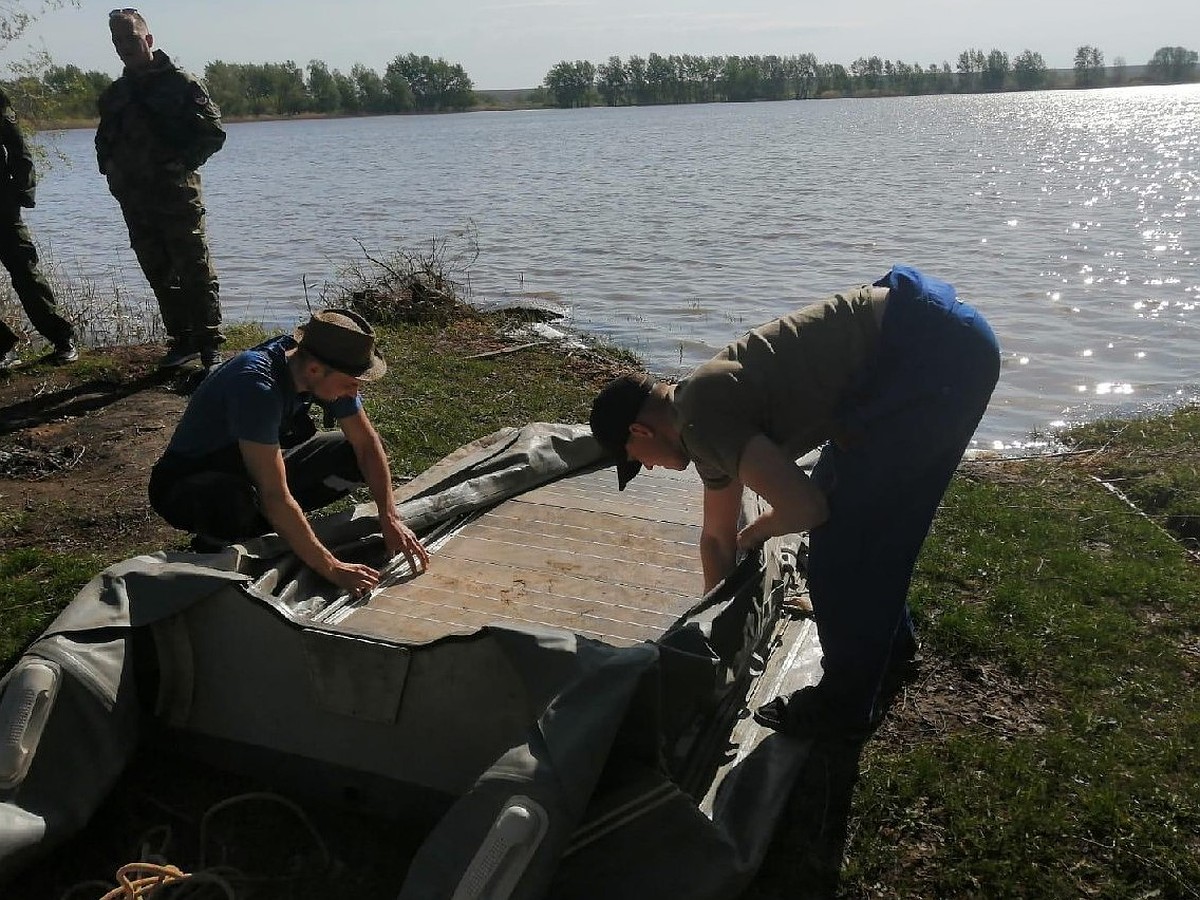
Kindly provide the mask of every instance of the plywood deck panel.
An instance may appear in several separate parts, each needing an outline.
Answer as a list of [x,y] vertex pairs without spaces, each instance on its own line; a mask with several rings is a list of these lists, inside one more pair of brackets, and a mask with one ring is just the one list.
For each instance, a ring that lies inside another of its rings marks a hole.
[[564,479],[513,498],[465,525],[434,552],[428,572],[403,583],[382,588],[341,621],[340,630],[419,644],[450,635],[471,633],[488,624],[561,628],[622,646],[655,639],[698,599],[703,581],[697,552],[702,500],[699,482],[692,473],[644,472],[623,492],[617,492],[612,468]]

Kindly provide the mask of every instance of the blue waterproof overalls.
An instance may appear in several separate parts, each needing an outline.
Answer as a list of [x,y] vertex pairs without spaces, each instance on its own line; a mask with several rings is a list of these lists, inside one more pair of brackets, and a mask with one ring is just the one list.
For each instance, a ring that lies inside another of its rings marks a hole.
[[899,265],[875,285],[890,289],[876,358],[840,413],[842,422],[855,438],[844,445],[830,444],[823,450],[812,476],[828,495],[830,516],[810,534],[809,587],[824,655],[821,694],[856,725],[875,720],[880,688],[891,664],[909,659],[915,648],[906,600],[915,563],[942,496],[986,408],[1000,372],[999,348],[992,330],[979,311],[958,300],[953,286]]

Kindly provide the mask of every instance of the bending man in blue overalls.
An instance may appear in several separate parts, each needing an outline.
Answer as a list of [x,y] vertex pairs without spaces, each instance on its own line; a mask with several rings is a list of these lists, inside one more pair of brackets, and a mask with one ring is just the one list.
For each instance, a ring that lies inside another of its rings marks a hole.
[[[820,684],[771,701],[754,714],[759,723],[796,737],[864,736],[878,723],[880,691],[888,675],[911,660],[917,649],[905,601],[916,560],[942,496],[986,408],[999,374],[999,349],[994,334],[982,315],[958,299],[952,285],[899,265],[880,281],[812,305],[751,331],[675,386],[626,375],[609,384],[593,402],[592,433],[616,460],[620,489],[645,465],[682,470],[693,461],[705,486],[700,550],[706,593],[732,570],[738,553],[757,547],[770,536],[809,531],[809,586],[824,657]],[[743,485],[769,502],[770,510],[738,531]],[[825,444],[810,479],[793,460]]]

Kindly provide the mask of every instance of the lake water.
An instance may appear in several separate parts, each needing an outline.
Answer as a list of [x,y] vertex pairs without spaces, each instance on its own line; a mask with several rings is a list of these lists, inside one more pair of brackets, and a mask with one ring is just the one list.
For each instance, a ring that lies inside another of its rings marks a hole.
[[[514,112],[229,125],[227,146],[204,169],[211,246],[221,277],[225,317],[289,326],[303,316],[305,281],[311,298],[345,263],[401,247],[419,249],[442,237],[450,255],[467,248],[462,229],[474,226],[479,250],[466,278],[477,302],[531,295],[555,299],[569,310],[572,327],[640,352],[654,371],[675,375],[703,361],[743,331],[788,310],[882,275],[895,261],[914,264],[950,281],[993,322],[1005,355],[1000,385],[977,436],[979,445],[1020,448],[1054,425],[1102,414],[1173,406],[1200,395],[1200,86],[1022,94]],[[39,243],[69,278],[89,279],[150,302],[117,208],[95,168],[90,129],[55,135],[62,156],[44,176],[29,220]]]

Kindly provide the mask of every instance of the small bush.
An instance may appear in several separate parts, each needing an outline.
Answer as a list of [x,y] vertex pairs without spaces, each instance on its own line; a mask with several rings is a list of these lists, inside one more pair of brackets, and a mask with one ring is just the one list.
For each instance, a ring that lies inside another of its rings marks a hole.
[[428,249],[415,251],[400,249],[383,259],[375,258],[359,243],[367,262],[350,264],[340,271],[336,282],[321,289],[321,301],[324,306],[352,308],[372,323],[385,326],[423,324],[442,326],[459,319],[477,314],[464,295],[470,292],[464,285],[470,267],[478,256],[477,231],[472,225],[453,235],[431,239]]

